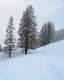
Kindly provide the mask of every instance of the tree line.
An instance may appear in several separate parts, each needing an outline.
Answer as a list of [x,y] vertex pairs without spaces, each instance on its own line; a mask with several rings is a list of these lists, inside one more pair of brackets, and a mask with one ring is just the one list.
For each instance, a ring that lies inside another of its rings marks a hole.
[[[27,50],[30,49],[34,49],[38,47],[44,46],[50,43],[53,38],[55,30],[54,28],[54,24],[51,22],[45,22],[44,26],[43,24],[42,27],[42,28],[39,34],[38,35],[37,28],[37,22],[36,17],[34,13],[34,9],[32,5],[28,5],[26,9],[23,13],[22,17],[20,19],[18,33],[19,36],[17,45],[21,48],[25,48],[24,49],[25,54],[27,54]],[[5,34],[6,38],[4,42],[6,46],[6,50],[9,51],[9,57],[11,57],[12,51],[15,47],[15,42],[16,40],[14,34],[14,30],[15,30],[13,17],[11,16],[9,20],[9,21],[6,31],[6,36]]]

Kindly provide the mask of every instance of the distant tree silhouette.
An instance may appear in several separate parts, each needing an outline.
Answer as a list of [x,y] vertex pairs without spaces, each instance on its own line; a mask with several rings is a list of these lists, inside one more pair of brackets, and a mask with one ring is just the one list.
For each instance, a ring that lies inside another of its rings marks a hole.
[[48,35],[47,40],[48,38],[47,42],[50,43],[54,35],[55,29],[54,24],[50,22],[48,22],[47,25],[48,31]]
[[49,42],[47,42],[48,32],[47,24],[45,23],[42,27],[42,29],[40,35],[41,39],[40,37],[41,41],[41,43],[40,41],[41,45],[45,45]]
[[50,43],[54,35],[55,30],[54,27],[53,23],[49,22],[47,23],[45,23],[42,27],[40,35],[40,45],[42,46],[47,44]]

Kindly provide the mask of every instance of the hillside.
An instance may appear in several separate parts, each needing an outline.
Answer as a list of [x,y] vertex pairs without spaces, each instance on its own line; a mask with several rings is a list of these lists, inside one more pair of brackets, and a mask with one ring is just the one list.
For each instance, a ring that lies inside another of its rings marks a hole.
[[0,80],[64,80],[64,41],[62,41],[48,45],[44,47],[41,47],[32,51],[32,54],[29,54],[25,56],[26,55],[22,55],[14,58],[15,57],[4,59],[5,60],[1,59],[0,60]]
[[64,29],[60,29],[62,30],[59,30],[55,32],[55,36],[54,40],[57,41],[64,40]]

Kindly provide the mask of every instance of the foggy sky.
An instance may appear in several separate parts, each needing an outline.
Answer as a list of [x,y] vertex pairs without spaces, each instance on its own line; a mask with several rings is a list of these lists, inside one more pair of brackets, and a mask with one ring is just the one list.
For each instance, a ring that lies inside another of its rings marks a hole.
[[5,45],[3,44],[5,37],[5,33],[6,29],[10,16],[13,16],[14,20],[14,25],[16,29],[16,33],[17,35],[17,31],[19,27],[19,22],[22,15],[23,9],[24,11],[28,4],[34,5],[33,6],[35,9],[35,14],[37,17],[37,26],[38,30],[40,30],[42,26],[43,23],[44,25],[45,20],[47,22],[48,21],[52,21],[54,23],[56,30],[63,28],[64,28],[64,0],[0,0],[0,43],[3,47]]

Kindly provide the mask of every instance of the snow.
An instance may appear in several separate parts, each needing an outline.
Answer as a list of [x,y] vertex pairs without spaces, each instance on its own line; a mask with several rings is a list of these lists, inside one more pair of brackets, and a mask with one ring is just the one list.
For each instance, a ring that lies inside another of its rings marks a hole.
[[[0,80],[64,80],[64,40],[59,42],[53,43],[52,43],[44,47],[41,47],[34,50],[31,50],[32,54],[25,55],[21,55],[17,57],[8,58],[4,59],[0,58]],[[19,52],[20,54],[21,50],[19,49],[15,52]]]

